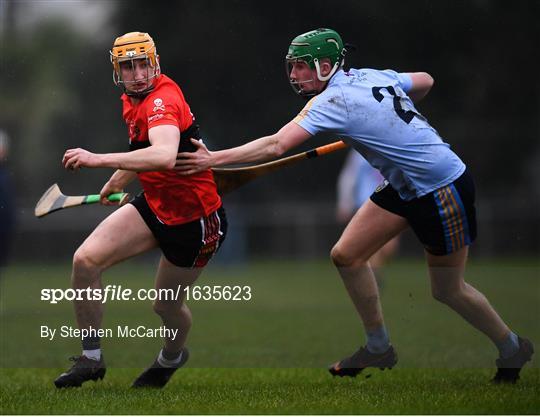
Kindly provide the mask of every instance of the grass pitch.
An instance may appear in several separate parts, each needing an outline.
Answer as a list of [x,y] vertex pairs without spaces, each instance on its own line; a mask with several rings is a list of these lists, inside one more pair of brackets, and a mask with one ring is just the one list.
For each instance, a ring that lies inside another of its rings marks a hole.
[[[400,357],[399,365],[391,371],[370,370],[354,379],[332,378],[325,369],[327,365],[353,352],[364,341],[360,323],[336,273],[328,261],[317,262],[257,262],[243,268],[222,268],[215,264],[201,277],[200,285],[251,285],[253,298],[248,302],[202,301],[189,303],[195,319],[188,343],[192,354],[186,368],[179,371],[164,390],[130,390],[129,385],[142,369],[151,363],[160,346],[158,339],[107,339],[102,343],[109,368],[105,380],[97,383],[89,382],[79,389],[57,391],[51,381],[68,366],[67,357],[80,351],[77,339],[42,340],[39,336],[39,325],[74,324],[72,308],[68,302],[52,305],[40,300],[41,288],[69,288],[69,265],[37,267],[15,266],[2,273],[1,304],[1,339],[0,412],[6,414],[419,414],[540,414],[540,372],[537,355],[522,373],[522,379],[514,386],[494,386],[488,383],[494,372],[493,362],[497,354],[490,342],[447,308],[431,299],[425,267],[421,263],[398,261],[384,271],[385,282],[382,300],[389,332]],[[496,262],[472,264],[468,271],[468,281],[484,292],[512,328],[533,340],[538,348],[540,340],[540,287],[538,262]],[[105,308],[105,327],[120,324],[157,326],[160,322],[152,313],[150,302],[109,302]],[[112,283],[130,288],[152,288],[153,266],[132,263],[114,268],[104,275],[104,284]]]

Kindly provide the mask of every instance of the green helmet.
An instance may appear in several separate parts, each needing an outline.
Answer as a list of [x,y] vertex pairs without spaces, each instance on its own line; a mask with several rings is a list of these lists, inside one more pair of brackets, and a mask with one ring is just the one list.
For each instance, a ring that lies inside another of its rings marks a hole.
[[[300,35],[294,38],[289,47],[286,57],[287,64],[289,65],[297,61],[305,61],[311,68],[316,70],[319,81],[328,81],[343,64],[346,51],[342,40],[340,36],[336,31],[326,28],[320,28]],[[332,69],[328,75],[322,76],[320,72],[320,66],[319,61],[324,58],[328,58],[331,61]],[[296,92],[303,95],[301,91],[293,85],[293,81],[290,80],[291,84]]]

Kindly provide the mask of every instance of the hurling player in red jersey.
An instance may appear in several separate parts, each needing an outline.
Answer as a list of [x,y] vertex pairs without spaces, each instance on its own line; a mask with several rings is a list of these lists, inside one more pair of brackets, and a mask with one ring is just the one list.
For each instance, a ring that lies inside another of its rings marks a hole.
[[[123,117],[128,127],[130,152],[121,153],[96,154],[80,148],[67,150],[63,158],[65,169],[94,168],[116,168],[115,172],[100,192],[102,204],[111,205],[106,196],[120,191],[137,176],[145,191],[129,203],[121,207],[103,221],[75,252],[73,260],[72,285],[74,289],[101,289],[101,273],[112,265],[157,247],[162,251],[155,284],[156,289],[182,289],[193,284],[225,238],[227,223],[211,170],[205,170],[192,176],[182,176],[173,170],[178,152],[196,150],[189,138],[200,138],[198,127],[178,85],[160,72],[159,58],[153,39],[147,33],[131,32],[117,38],[110,53],[115,84],[122,87]],[[163,387],[174,372],[186,362],[189,354],[184,344],[191,325],[191,313],[183,301],[184,291],[179,291],[180,299],[154,301],[154,310],[161,317],[164,328],[164,345],[153,364],[134,381],[133,387]],[[106,369],[100,346],[99,331],[102,320],[102,302],[93,300],[74,301],[76,316],[79,328],[89,330],[82,341],[82,355],[76,358],[74,366],[55,380],[56,387],[80,386],[84,381],[102,379]]]

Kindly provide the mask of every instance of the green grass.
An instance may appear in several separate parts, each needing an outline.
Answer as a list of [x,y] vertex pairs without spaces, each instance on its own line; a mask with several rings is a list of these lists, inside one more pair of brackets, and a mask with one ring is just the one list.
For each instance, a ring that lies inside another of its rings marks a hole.
[[[537,358],[523,370],[520,382],[514,386],[492,386],[488,381],[493,374],[496,351],[489,341],[447,308],[431,299],[425,268],[421,263],[398,261],[384,271],[385,285],[382,298],[388,328],[400,358],[399,366],[391,371],[371,371],[355,379],[332,378],[325,369],[328,364],[352,352],[364,341],[361,326],[341,284],[329,261],[315,262],[256,262],[243,268],[211,267],[200,280],[200,285],[251,285],[254,298],[248,302],[199,301],[189,303],[195,320],[188,344],[192,353],[190,360],[163,391],[132,391],[128,387],[141,370],[150,363],[161,345],[158,339],[107,339],[102,342],[109,368],[105,381],[87,383],[82,389],[57,391],[51,381],[70,364],[65,359],[80,350],[78,339],[59,339],[49,342],[39,338],[39,325],[75,324],[70,303],[48,304],[38,299],[42,288],[68,288],[69,265],[43,266],[13,266],[2,274],[1,303],[0,412],[6,414],[418,414],[540,414],[540,371]],[[485,294],[512,328],[536,342],[540,342],[540,300],[539,265],[533,261],[498,261],[473,264],[468,270],[467,279]],[[152,312],[150,302],[111,302],[106,305],[105,326],[124,324],[158,326],[159,321]],[[152,288],[153,266],[130,263],[113,269],[104,276],[104,282],[131,288]]]
[[139,371],[128,369],[113,369],[102,383],[88,383],[81,389],[64,390],[60,391],[53,388],[51,381],[57,374],[57,370],[10,370],[2,376],[2,412],[10,414],[222,414],[435,414],[537,414],[539,410],[539,372],[528,370],[524,383],[513,386],[493,386],[486,382],[490,374],[484,370],[402,369],[373,372],[371,378],[331,379],[324,370],[306,369],[184,369],[163,391],[139,390],[135,392],[127,388]]

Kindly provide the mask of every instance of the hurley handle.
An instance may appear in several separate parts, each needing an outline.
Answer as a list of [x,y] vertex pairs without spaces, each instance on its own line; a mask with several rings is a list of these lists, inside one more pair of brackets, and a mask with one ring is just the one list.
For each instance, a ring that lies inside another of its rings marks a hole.
[[317,152],[318,155],[322,155],[346,148],[348,146],[345,142],[341,141],[339,141],[332,143],[316,148]]
[[[110,202],[118,202],[123,201],[124,197],[128,195],[128,193],[112,193],[114,194],[110,194],[107,198]],[[99,194],[94,194],[92,195],[88,195],[86,198],[84,203],[87,204],[97,203],[99,202],[101,198]]]

